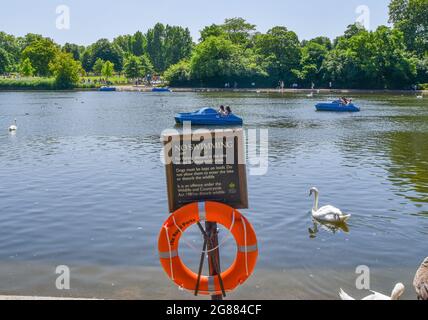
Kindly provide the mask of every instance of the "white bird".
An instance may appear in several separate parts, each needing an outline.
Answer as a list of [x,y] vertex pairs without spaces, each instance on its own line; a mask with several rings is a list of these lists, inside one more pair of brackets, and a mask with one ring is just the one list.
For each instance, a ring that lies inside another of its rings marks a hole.
[[14,125],[11,125],[9,128],[9,132],[12,132],[17,131],[18,127],[17,126],[17,121],[15,118]]
[[418,94],[417,99],[423,99],[423,95],[419,95]]
[[313,218],[321,222],[332,223],[342,223],[347,221],[352,215],[345,214],[339,209],[335,207],[331,206],[325,206],[319,209],[318,210],[319,200],[319,192],[317,188],[314,187],[310,189],[310,196],[315,195],[314,206],[313,204],[312,214]]
[[[372,294],[362,299],[363,300],[382,300],[386,301],[391,300],[399,300],[404,293],[405,291],[405,287],[402,283],[398,283],[392,292],[391,296],[387,296],[383,294],[379,293],[375,291],[370,291],[373,293]],[[343,300],[355,300],[354,298],[350,296],[345,292],[341,289],[340,290],[339,295],[342,301]]]
[[422,264],[418,270],[415,276],[414,283],[413,282],[418,298],[418,300],[428,300],[428,257],[427,257]]
[[309,98],[310,98],[314,97],[314,93],[312,92],[306,96]]

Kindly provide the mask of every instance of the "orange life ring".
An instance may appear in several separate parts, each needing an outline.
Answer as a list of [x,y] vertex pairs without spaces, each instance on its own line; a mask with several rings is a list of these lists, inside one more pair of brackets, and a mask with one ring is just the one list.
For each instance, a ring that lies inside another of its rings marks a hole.
[[[229,229],[234,237],[237,244],[237,249],[236,258],[230,268],[221,274],[225,291],[230,292],[242,284],[250,277],[254,270],[256,265],[258,254],[257,238],[253,227],[243,215],[238,211],[229,206],[220,203],[212,202],[190,204],[178,210],[171,215],[162,227],[159,237],[158,246],[160,261],[164,270],[172,281],[173,281],[180,287],[191,291],[196,289],[198,275],[191,270],[184,264],[179,256],[179,243],[181,235],[191,226],[202,221],[216,222]],[[222,293],[218,276],[213,277],[201,276],[199,286],[199,293],[206,295],[221,295]]]

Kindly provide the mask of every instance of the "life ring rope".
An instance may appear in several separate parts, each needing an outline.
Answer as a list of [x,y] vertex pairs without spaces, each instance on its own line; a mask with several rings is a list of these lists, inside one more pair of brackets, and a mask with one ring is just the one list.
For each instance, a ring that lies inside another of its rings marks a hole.
[[[198,249],[192,244],[184,238],[182,240],[189,248],[198,253],[203,253],[208,254],[212,252],[214,252],[222,247],[229,239],[232,234],[232,231],[234,227],[235,223],[235,210],[233,210],[233,213],[231,227],[227,230],[229,231],[226,236],[219,245],[218,244],[215,248],[208,250],[202,250],[202,251]],[[181,232],[179,233],[184,234],[183,230],[177,224],[173,213],[171,217],[172,217],[175,227]]]

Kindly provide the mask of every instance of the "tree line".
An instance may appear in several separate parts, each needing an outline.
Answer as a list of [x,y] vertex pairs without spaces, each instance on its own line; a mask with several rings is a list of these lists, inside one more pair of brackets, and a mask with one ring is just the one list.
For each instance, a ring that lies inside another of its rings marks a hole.
[[333,40],[323,37],[300,41],[296,33],[283,26],[276,26],[264,33],[258,32],[256,26],[241,18],[226,19],[223,24],[214,24],[201,29],[199,42],[194,43],[188,29],[178,26],[170,26],[159,23],[145,33],[139,31],[132,35],[122,35],[111,41],[102,38],[88,47],[70,43],[60,46],[51,39],[33,33],[19,38],[0,31],[0,74],[17,72],[25,76],[55,77],[58,87],[73,87],[81,75],[91,73],[108,77],[115,73],[123,74],[130,79],[142,78],[156,74],[161,75],[173,86],[254,87],[270,87],[298,85],[302,87],[368,88],[375,89],[409,89],[418,84],[428,83],[428,0],[392,0],[389,6],[390,21],[393,27],[382,26],[371,32],[356,24],[350,25],[342,35]]

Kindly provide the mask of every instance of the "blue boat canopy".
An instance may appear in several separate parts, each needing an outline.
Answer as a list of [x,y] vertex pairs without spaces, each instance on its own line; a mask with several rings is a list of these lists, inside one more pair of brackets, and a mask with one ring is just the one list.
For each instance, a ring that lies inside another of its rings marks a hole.
[[205,115],[213,114],[217,115],[218,113],[217,111],[212,108],[208,107],[204,107],[206,108],[203,108],[198,111],[195,112],[198,114],[207,114]]

